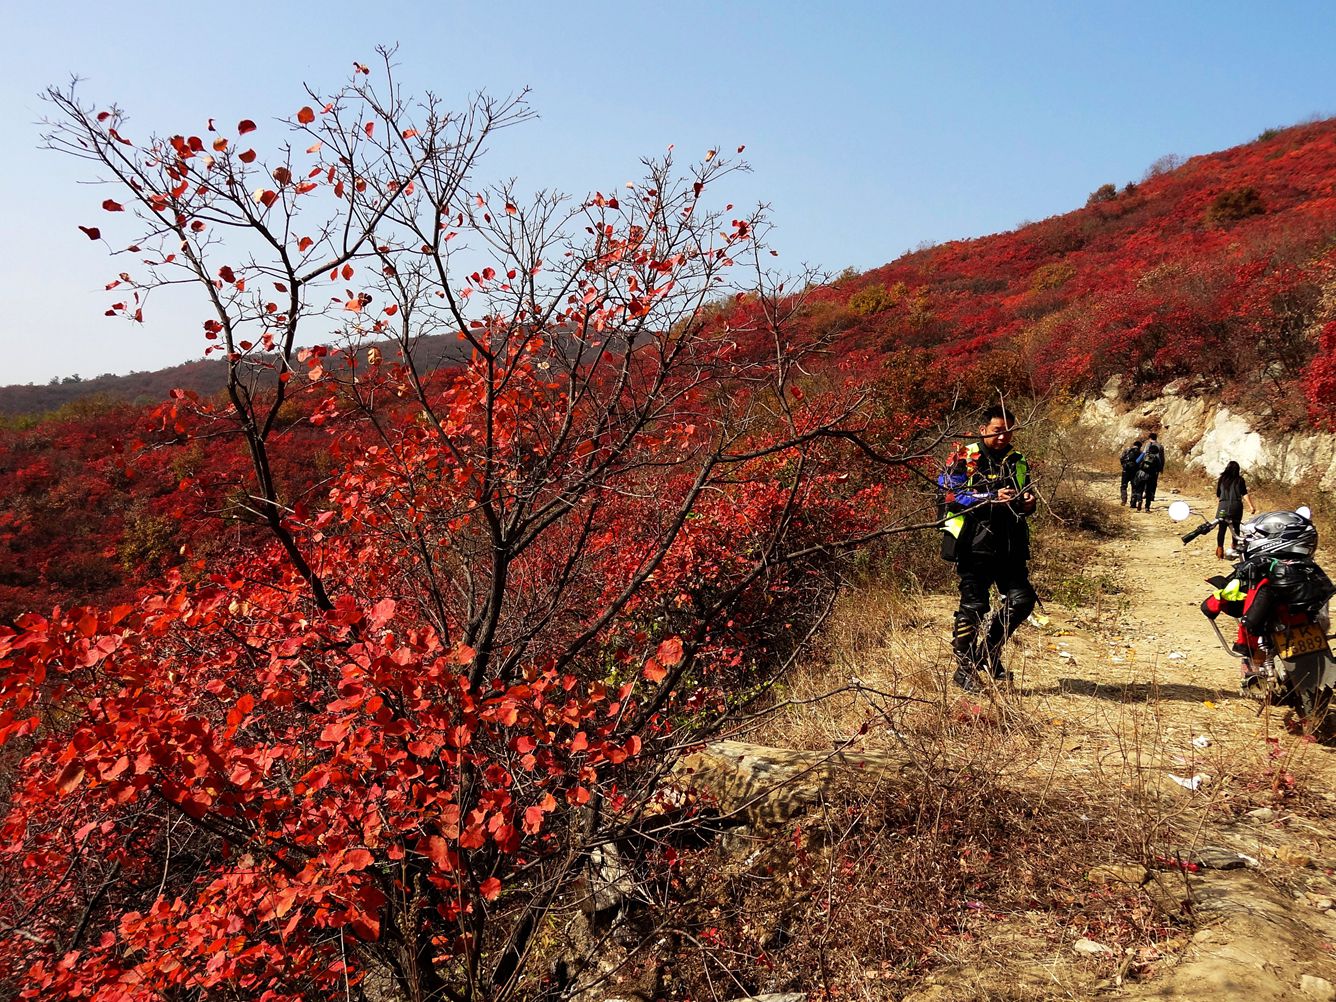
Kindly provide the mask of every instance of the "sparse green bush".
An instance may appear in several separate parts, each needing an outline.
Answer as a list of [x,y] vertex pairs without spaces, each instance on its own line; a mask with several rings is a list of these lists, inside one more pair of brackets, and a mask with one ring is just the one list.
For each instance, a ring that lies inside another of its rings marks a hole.
[[127,518],[121,542],[116,550],[120,564],[127,574],[138,572],[158,573],[165,567],[176,546],[176,527],[172,520],[142,510],[133,513]]
[[1208,224],[1221,226],[1238,221],[1251,216],[1263,214],[1266,210],[1260,195],[1254,187],[1248,186],[1242,188],[1227,190],[1216,196],[1207,210],[1205,218]]
[[1098,204],[1114,200],[1117,196],[1117,189],[1115,185],[1111,183],[1104,183],[1089,195],[1086,203],[1087,207]]
[[1038,292],[1060,288],[1068,282],[1076,273],[1076,269],[1070,263],[1058,261],[1043,265],[1035,270],[1031,275],[1030,288],[1032,292]]
[[886,310],[894,306],[898,299],[895,290],[879,283],[864,287],[851,295],[848,300],[848,307],[855,314],[859,316],[869,316]]
[[806,308],[813,333],[823,337],[840,333],[858,324],[859,316],[844,304],[825,300],[810,302]]

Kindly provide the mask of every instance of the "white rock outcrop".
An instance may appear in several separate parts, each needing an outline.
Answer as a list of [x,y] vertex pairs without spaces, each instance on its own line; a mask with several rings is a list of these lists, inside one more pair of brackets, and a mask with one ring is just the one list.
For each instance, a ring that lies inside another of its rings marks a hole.
[[1100,397],[1084,404],[1079,419],[1112,439],[1120,447],[1154,429],[1172,457],[1181,459],[1188,469],[1199,469],[1209,476],[1216,476],[1229,460],[1237,460],[1247,476],[1261,477],[1291,484],[1307,481],[1326,491],[1336,490],[1336,435],[1323,433],[1280,435],[1259,433],[1256,420],[1199,397],[1180,397],[1177,385],[1171,383],[1157,399],[1129,406],[1117,400],[1118,382],[1111,380]]

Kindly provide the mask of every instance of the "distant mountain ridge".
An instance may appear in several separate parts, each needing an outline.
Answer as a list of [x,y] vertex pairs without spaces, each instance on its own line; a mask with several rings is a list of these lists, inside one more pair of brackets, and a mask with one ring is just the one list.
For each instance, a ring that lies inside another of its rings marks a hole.
[[102,397],[130,403],[149,404],[164,400],[173,388],[187,389],[206,396],[221,390],[226,384],[226,363],[219,359],[200,359],[157,370],[135,372],[125,375],[104,374],[96,377],[42,384],[0,386],[0,413],[12,415],[38,415],[54,411],[77,401],[93,397]]
[[[0,415],[21,416],[38,416],[55,412],[71,404],[92,398],[141,405],[152,405],[166,400],[173,389],[183,389],[207,397],[224,390],[227,378],[227,365],[221,358],[196,360],[157,370],[134,372],[127,375],[106,374],[91,378],[42,384],[0,386]],[[420,338],[414,349],[415,357],[428,369],[461,358],[458,343],[450,334]],[[388,357],[397,357],[398,345],[391,342],[378,342],[360,349],[363,353],[374,346]]]

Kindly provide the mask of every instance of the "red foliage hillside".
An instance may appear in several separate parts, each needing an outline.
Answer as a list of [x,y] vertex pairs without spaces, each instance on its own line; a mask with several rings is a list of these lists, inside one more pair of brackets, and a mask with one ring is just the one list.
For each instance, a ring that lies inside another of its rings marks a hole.
[[1080,209],[994,236],[948,243],[910,254],[871,272],[843,279],[818,293],[812,323],[847,330],[848,344],[889,352],[926,348],[936,358],[967,369],[980,397],[995,389],[1016,392],[1090,388],[1119,373],[1129,394],[1152,395],[1169,380],[1192,376],[1191,389],[1274,413],[1284,423],[1321,418],[1334,404],[1328,362],[1319,359],[1317,330],[1332,318],[1332,303],[1322,301],[1336,265],[1336,119],[1290,128],[1220,153],[1201,156],[1120,190],[1106,184]]
[[[1121,373],[1126,393],[1151,396],[1169,380],[1190,376],[1192,390],[1251,405],[1293,425],[1307,418],[1321,425],[1336,406],[1332,353],[1336,317],[1323,297],[1336,263],[1336,130],[1336,120],[1296,127],[1221,153],[1202,156],[1121,190],[1105,185],[1084,208],[994,236],[939,245],[813,291],[805,307],[807,323],[821,333],[840,331],[845,376],[874,382],[879,408],[903,429],[906,411],[929,423],[962,387],[965,399],[1094,387]],[[174,561],[182,545],[219,546],[245,529],[245,513],[226,498],[225,474],[243,462],[237,443],[154,441],[142,408],[105,402],[70,404],[42,421],[16,423],[0,445],[0,616],[123,592]],[[328,449],[312,445],[310,428],[277,450],[286,460],[286,477],[298,495],[327,474]],[[223,363],[201,362],[126,379],[165,391],[171,376],[195,374]],[[188,474],[195,467],[211,469],[219,482],[207,490]],[[728,313],[732,327],[746,327],[746,302]],[[458,358],[431,339],[432,362]],[[96,380],[51,389],[91,389]],[[214,515],[231,513],[223,530]]]
[[[711,865],[687,843],[702,805],[665,796],[664,773],[685,749],[749,726],[833,607],[851,554],[872,542],[932,526],[931,467],[942,438],[931,425],[960,399],[1088,386],[1118,372],[1135,393],[1185,375],[1203,392],[1276,398],[1279,414],[1298,420],[1304,393],[1319,416],[1334,376],[1314,345],[1334,336],[1324,305],[1332,228],[1333,125],[1308,126],[1165,173],[1121,194],[1102,187],[1084,209],[1007,235],[948,245],[799,296],[769,286],[765,209],[740,218],[714,186],[742,166],[713,150],[691,165],[650,158],[639,182],[580,201],[470,185],[489,135],[532,116],[524,99],[476,96],[462,113],[400,97],[391,49],[379,49],[383,72],[357,62],[346,85],[289,113],[135,141],[123,113],[53,87],[47,146],[90,163],[123,197],[103,201],[109,244],[147,255],[116,311],[137,317],[144,293],[179,280],[200,292],[204,336],[230,365],[226,393],[209,397],[177,389],[160,405],[84,404],[11,429],[0,443],[0,600],[13,616],[0,639],[0,995],[26,998],[207,999],[447,998],[493,1002],[583,990],[585,973],[602,980],[601,944],[555,964],[552,934],[606,883],[644,914],[618,947],[674,967],[680,902]],[[459,365],[421,365],[413,347],[442,334],[457,345]],[[450,261],[461,246],[490,248],[494,261],[465,276]],[[333,328],[338,344],[298,347]]]

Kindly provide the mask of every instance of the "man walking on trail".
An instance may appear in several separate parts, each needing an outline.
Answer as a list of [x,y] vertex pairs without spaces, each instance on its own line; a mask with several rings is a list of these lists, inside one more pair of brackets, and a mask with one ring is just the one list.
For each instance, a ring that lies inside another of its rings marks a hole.
[[1137,460],[1131,483],[1131,506],[1133,510],[1149,511],[1154,498],[1159,475],[1164,467],[1164,451],[1158,442],[1156,433],[1151,433],[1145,448]]
[[[1011,676],[1001,664],[1001,650],[1007,639],[1034,609],[1038,597],[1028,578],[1029,530],[1027,519],[1037,506],[1026,459],[1010,445],[1016,420],[1003,406],[994,406],[983,412],[978,441],[954,452],[939,480],[944,508],[942,558],[955,562],[959,581],[960,603],[953,622],[952,647],[957,666],[952,681],[969,692],[979,688],[981,674],[1006,682]],[[996,585],[1000,599],[998,610],[990,617],[990,590]]]
[[1136,440],[1129,448],[1122,453],[1119,460],[1122,473],[1120,487],[1120,505],[1128,505],[1128,489],[1137,471],[1137,465],[1140,458],[1143,444],[1142,440]]

